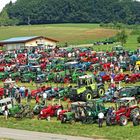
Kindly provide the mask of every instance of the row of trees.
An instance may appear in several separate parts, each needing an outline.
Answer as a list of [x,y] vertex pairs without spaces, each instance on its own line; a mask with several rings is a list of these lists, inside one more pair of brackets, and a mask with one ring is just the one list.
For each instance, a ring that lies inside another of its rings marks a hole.
[[139,24],[140,22],[140,2],[139,2],[132,0],[16,0],[18,1],[14,4],[13,5],[11,1],[4,9],[3,12],[5,11],[7,14],[9,19],[15,20],[14,24],[18,22],[18,24],[35,24],[54,23],[68,23],[66,22],[73,23],[104,23],[117,22],[131,24]]

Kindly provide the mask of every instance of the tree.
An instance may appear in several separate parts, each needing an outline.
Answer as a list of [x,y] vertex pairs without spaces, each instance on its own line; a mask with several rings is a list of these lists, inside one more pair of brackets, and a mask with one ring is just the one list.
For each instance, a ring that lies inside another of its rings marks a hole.
[[126,42],[128,36],[127,35],[125,31],[126,30],[123,30],[117,34],[117,40],[119,43],[120,41],[123,46]]

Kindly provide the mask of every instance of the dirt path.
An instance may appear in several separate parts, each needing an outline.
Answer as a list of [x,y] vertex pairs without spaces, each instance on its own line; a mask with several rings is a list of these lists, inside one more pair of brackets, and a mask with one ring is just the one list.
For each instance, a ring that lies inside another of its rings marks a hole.
[[69,136],[65,135],[53,134],[48,133],[36,132],[29,131],[23,130],[12,129],[6,128],[0,128],[0,137],[3,138],[8,138],[16,140],[95,140],[97,139],[87,138],[81,137]]

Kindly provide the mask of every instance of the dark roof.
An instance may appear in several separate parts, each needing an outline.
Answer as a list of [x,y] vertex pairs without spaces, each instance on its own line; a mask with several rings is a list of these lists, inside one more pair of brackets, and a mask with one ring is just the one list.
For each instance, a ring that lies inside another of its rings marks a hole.
[[28,36],[26,37],[18,37],[12,38],[5,40],[0,41],[0,44],[7,44],[12,43],[10,44],[15,43],[23,43],[34,40],[35,39],[41,38],[45,38],[46,39],[54,42],[58,42],[58,41],[53,39],[41,36]]

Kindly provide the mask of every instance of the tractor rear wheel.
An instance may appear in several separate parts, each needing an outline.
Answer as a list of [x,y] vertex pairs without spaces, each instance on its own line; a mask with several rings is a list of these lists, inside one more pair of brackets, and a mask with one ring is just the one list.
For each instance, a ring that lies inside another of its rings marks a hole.
[[140,123],[138,119],[139,118],[134,117],[133,120],[133,126],[138,126]]
[[111,120],[112,119],[108,116],[106,119],[106,124],[107,126],[111,126],[112,125]]
[[100,86],[98,89],[98,95],[99,97],[103,97],[105,93],[105,90],[103,86]]
[[133,118],[139,116],[140,115],[139,108],[134,108],[136,109],[131,110],[130,115],[130,119],[133,120]]
[[83,94],[82,97],[83,102],[84,101],[88,101],[92,99],[93,98],[92,91],[91,91],[87,89]]
[[120,117],[120,125],[123,126],[127,125],[128,121],[127,117],[123,115],[123,116]]

